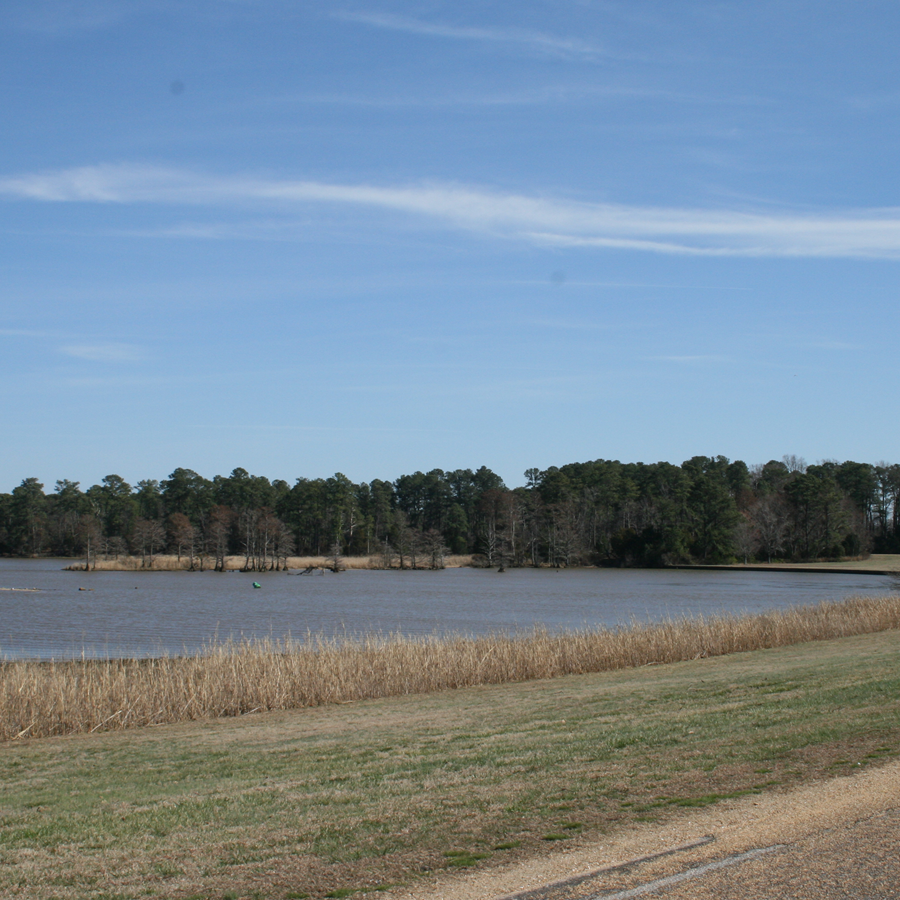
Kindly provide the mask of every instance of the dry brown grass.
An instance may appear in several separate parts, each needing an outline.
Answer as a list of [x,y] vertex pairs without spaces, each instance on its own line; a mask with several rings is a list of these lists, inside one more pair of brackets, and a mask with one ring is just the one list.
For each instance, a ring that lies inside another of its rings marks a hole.
[[[190,559],[186,556],[179,557],[172,555],[155,555],[151,563],[149,559],[142,561],[141,556],[123,556],[113,559],[93,559],[91,565],[95,571],[187,571],[190,567]],[[323,568],[330,565],[325,557],[296,557],[288,559],[288,567],[294,569],[304,569],[308,567]],[[370,568],[370,557],[360,557],[346,559],[343,564],[348,568]],[[225,570],[240,570],[244,566],[245,558],[241,556],[226,556],[225,561]],[[83,559],[72,563],[66,568],[74,570],[83,570],[85,564]],[[207,558],[203,565],[204,569],[212,569],[213,561]],[[199,568],[199,559],[195,556],[194,561],[195,568]]]
[[304,641],[253,640],[212,645],[196,656],[139,660],[11,661],[0,664],[0,740],[126,728],[280,709],[293,709],[407,694],[435,692],[469,686],[541,679],[666,663],[849,636],[900,628],[900,595],[860,598],[750,616],[679,620],[608,630],[604,629],[557,633],[538,630],[524,634],[416,639],[400,636],[373,636],[361,641],[310,636]]
[[[190,559],[183,555],[180,560],[176,556],[166,555],[155,555],[151,564],[137,556],[121,556],[115,559],[92,559],[91,568],[97,571],[187,571],[190,566]],[[347,569],[379,569],[383,567],[382,557],[378,555],[370,556],[353,556],[341,557],[340,562],[341,567]],[[301,557],[289,557],[287,561],[288,569],[329,568],[333,565],[333,558],[322,556],[305,556]],[[472,555],[455,555],[445,557],[445,567],[463,567],[472,565]],[[225,558],[225,570],[241,570],[245,561],[244,556],[229,556]],[[82,559],[71,562],[67,569],[79,571],[84,569],[85,563]],[[204,568],[209,570],[212,566],[211,561],[207,559],[204,563]],[[195,568],[200,566],[196,556],[194,560]]]
[[[382,555],[373,555],[371,556],[348,556],[340,558],[340,564],[342,568],[351,569],[380,569],[384,568]],[[289,568],[293,569],[318,568],[330,568],[333,564],[333,557],[313,556],[306,557],[289,557],[288,562]],[[449,555],[443,558],[445,567],[451,568],[472,566],[473,555]],[[236,561],[235,568],[240,568],[243,562],[242,558],[228,558]],[[229,568],[233,564],[229,562]]]

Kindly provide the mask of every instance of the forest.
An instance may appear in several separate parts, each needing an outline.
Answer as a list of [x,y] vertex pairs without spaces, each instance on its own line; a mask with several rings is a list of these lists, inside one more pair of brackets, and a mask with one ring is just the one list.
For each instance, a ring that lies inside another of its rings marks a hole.
[[226,556],[242,556],[246,570],[286,569],[289,557],[367,556],[386,568],[442,568],[447,555],[473,555],[473,564],[487,566],[554,566],[596,565],[656,567],[670,565],[860,557],[872,552],[900,552],[900,465],[826,461],[809,465],[793,455],[750,467],[741,460],[697,456],[678,465],[600,460],[525,471],[525,486],[509,489],[491,469],[417,472],[391,480],[354,483],[339,472],[330,478],[298,478],[293,485],[238,469],[210,480],[189,469],[177,468],[166,480],[142,480],[133,486],[115,474],[82,491],[80,483],[61,479],[49,493],[35,477],[0,495],[0,556],[109,558],[135,554],[149,568],[158,554],[167,553],[187,560],[190,568],[224,569]]

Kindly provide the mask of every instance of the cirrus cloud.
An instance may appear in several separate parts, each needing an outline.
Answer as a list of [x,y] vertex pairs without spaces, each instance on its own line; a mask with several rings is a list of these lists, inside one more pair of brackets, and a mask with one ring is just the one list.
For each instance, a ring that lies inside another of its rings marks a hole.
[[652,253],[709,256],[860,258],[900,259],[900,210],[893,208],[810,213],[763,213],[743,210],[645,206],[584,201],[511,193],[455,184],[422,184],[391,186],[237,176],[218,176],[165,167],[122,164],[92,166],[0,178],[0,195],[15,199],[66,203],[147,204],[225,208],[273,207],[288,213],[316,204],[366,211],[398,213],[473,233],[548,246],[647,251]]
[[145,359],[145,353],[141,348],[131,344],[123,343],[102,343],[100,344],[62,346],[61,351],[66,355],[92,362],[115,363],[127,363],[138,362]]
[[584,58],[589,59],[609,54],[578,38],[563,37],[544,32],[517,28],[484,28],[437,23],[399,15],[368,13],[337,12],[334,17],[350,22],[422,36],[470,41],[518,45],[549,54],[572,58]]

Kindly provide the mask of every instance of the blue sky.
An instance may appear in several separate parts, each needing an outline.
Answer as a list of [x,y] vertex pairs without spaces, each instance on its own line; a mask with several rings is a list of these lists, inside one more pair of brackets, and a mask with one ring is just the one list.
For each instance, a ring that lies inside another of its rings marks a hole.
[[900,5],[893,2],[596,2],[589,0],[446,2],[175,0],[5,0],[0,22],[0,407],[0,491],[34,475],[43,481],[162,478],[181,465],[210,478],[239,466],[271,478],[319,477],[341,471],[355,481],[487,464],[515,487],[526,469],[601,458],[651,462],[720,454],[752,464],[783,456],[897,462],[900,245]]

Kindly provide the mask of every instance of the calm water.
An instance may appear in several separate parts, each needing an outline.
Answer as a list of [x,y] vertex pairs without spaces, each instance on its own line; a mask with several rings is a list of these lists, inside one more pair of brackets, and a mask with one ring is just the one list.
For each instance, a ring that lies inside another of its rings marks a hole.
[[884,576],[786,572],[627,570],[511,570],[499,575],[495,570],[450,569],[437,572],[350,571],[320,575],[121,572],[82,573],[64,572],[60,560],[0,560],[0,588],[38,588],[38,592],[0,590],[0,658],[55,658],[79,656],[146,656],[192,652],[212,640],[230,637],[303,637],[307,632],[332,634],[395,633],[418,635],[522,630],[540,625],[556,630],[701,614],[748,613],[858,594],[886,594],[896,586]]

